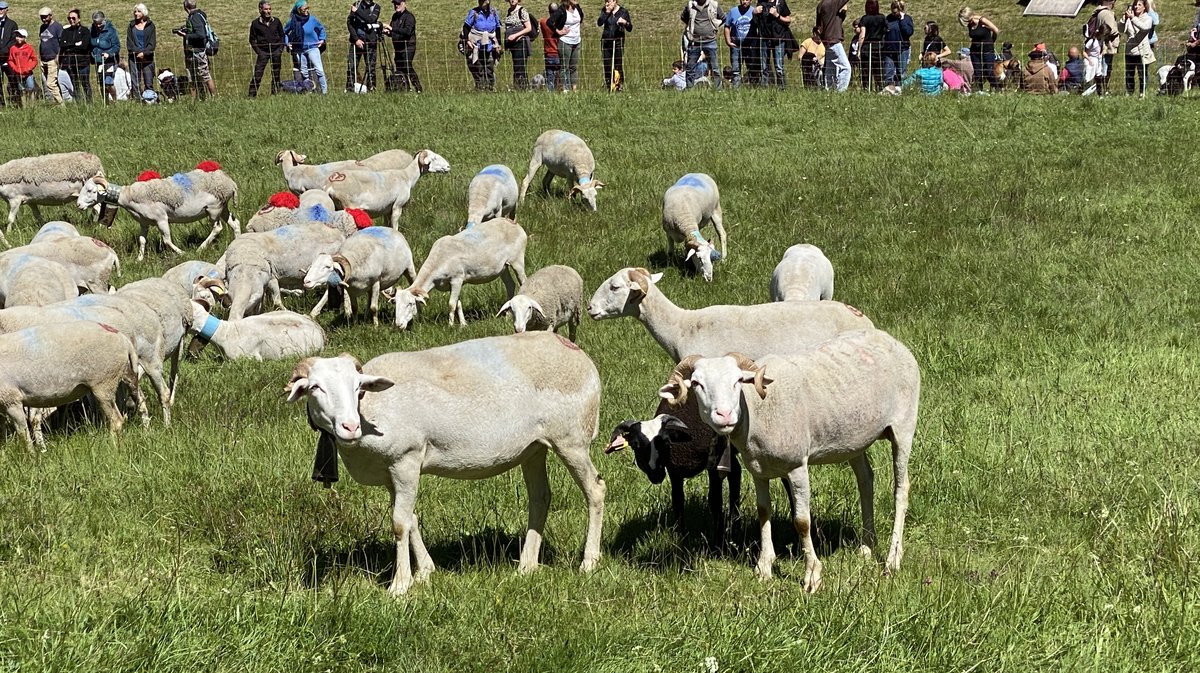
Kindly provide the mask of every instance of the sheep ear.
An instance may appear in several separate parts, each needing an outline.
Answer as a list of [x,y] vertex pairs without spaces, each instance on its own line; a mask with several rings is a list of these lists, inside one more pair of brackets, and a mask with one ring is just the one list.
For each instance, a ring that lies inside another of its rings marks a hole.
[[394,382],[386,377],[381,377],[366,375],[361,375],[359,381],[359,389],[368,392],[381,392],[393,387]]
[[663,275],[661,272],[656,274],[650,274],[649,279],[651,284],[656,284],[662,279]]
[[530,303],[531,309],[537,312],[540,317],[544,319],[545,318],[545,314],[542,308],[539,303],[535,300],[530,299]]
[[598,190],[606,186],[606,183],[599,181],[593,181],[594,189]]
[[497,313],[495,317],[499,317],[507,311],[511,311],[511,301],[506,301],[500,308]]
[[309,385],[309,381],[307,377],[293,378],[285,387],[285,393],[287,393],[287,401],[290,403],[295,402],[308,393]]

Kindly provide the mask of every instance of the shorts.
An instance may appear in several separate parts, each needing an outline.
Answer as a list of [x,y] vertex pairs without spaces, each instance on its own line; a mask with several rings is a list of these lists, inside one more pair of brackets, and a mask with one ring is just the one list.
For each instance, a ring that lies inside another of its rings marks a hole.
[[192,72],[196,81],[207,81],[212,79],[209,67],[209,57],[205,50],[200,49],[198,50],[189,50],[184,53],[188,55],[187,60],[187,68]]

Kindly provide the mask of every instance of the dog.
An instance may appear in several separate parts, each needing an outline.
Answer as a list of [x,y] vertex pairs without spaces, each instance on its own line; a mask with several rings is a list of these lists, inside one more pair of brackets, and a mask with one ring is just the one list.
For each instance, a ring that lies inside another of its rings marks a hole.
[[1171,96],[1181,95],[1190,90],[1196,68],[1194,62],[1188,59],[1186,55],[1180,55],[1176,60],[1174,65],[1161,67],[1158,72],[1160,83],[1159,93]]
[[993,65],[993,77],[992,81],[997,91],[1001,91],[1009,84],[1015,85],[1019,89],[1023,82],[1023,74],[1022,65],[1019,59],[1012,58],[1000,61],[996,61]]
[[162,98],[167,102],[175,103],[182,94],[176,77],[169,69],[161,69],[158,74],[157,78],[159,82],[162,93]]

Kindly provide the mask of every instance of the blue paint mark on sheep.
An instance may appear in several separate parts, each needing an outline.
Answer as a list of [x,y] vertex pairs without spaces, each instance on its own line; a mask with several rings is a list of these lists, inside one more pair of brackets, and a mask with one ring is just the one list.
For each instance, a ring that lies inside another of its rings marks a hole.
[[176,173],[171,179],[173,183],[182,189],[187,190],[191,190],[193,185],[192,179],[187,174],[181,173]]
[[699,174],[686,174],[677,181],[674,186],[679,187],[689,187],[698,189],[707,190],[708,186],[701,178]]
[[391,231],[389,227],[372,226],[363,229],[358,232],[358,235],[374,238],[390,242],[389,232]]
[[332,213],[324,206],[320,204],[315,204],[309,208],[306,214],[309,220],[325,223],[331,222],[332,217]]
[[280,227],[274,230],[274,234],[276,238],[282,241],[286,241],[294,239],[297,237],[298,233],[297,229],[293,226],[286,226]]
[[499,165],[489,165],[480,171],[477,175],[489,175],[501,177],[507,177],[508,173],[505,166]]
[[455,349],[460,357],[466,360],[468,364],[476,366],[478,371],[501,381],[515,381],[518,377],[525,379],[524,373],[515,369],[510,361],[502,351],[493,345],[478,341],[469,341],[458,344]]

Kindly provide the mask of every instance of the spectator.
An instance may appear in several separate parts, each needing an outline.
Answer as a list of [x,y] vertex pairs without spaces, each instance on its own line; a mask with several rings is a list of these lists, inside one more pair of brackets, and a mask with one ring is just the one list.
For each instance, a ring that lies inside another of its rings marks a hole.
[[503,51],[499,28],[501,22],[497,11],[491,8],[490,0],[477,0],[477,8],[471,9],[465,18],[460,37],[460,44],[464,44],[464,56],[466,57],[469,71],[474,81],[476,89],[492,91],[495,87],[495,63],[500,57]]
[[667,78],[662,81],[662,88],[672,88],[682,91],[688,87],[688,82],[686,76],[687,64],[681,60],[677,60],[672,65],[672,76]]
[[416,49],[416,23],[414,15],[407,9],[407,0],[393,0],[394,12],[389,25],[384,27],[384,31],[390,34],[393,44],[395,72],[398,78],[397,89],[406,91],[411,89],[418,93],[422,92],[421,82],[413,66]]
[[[942,59],[941,62],[943,86],[947,90],[965,95],[969,95],[970,91],[969,78],[964,78],[960,71],[952,66],[952,61],[947,59]],[[969,58],[966,58],[966,63],[969,67]]]
[[8,66],[17,80],[19,88],[16,96],[13,100],[15,107],[22,107],[24,98],[30,98],[35,89],[33,74],[38,64],[37,55],[32,45],[28,43],[28,32],[24,29],[16,29],[14,37],[14,44],[8,50]]
[[825,89],[835,88],[839,93],[848,90],[851,76],[850,63],[843,44],[847,0],[819,0],[816,12],[816,29],[826,50],[823,74]]
[[759,25],[760,55],[764,85],[773,82],[780,89],[787,87],[784,66],[785,47],[790,34],[788,26],[792,20],[786,0],[759,0],[755,10]]
[[249,25],[249,43],[256,58],[254,70],[248,89],[248,97],[256,98],[261,80],[268,65],[271,67],[271,94],[279,93],[281,86],[282,55],[284,46],[284,33],[281,21],[272,16],[272,6],[270,0],[260,0],[258,4],[259,16]]
[[893,0],[891,4],[891,12],[886,16],[887,26],[883,53],[884,65],[884,80],[888,82],[899,82],[905,77],[911,53],[911,46],[910,41],[914,31],[913,18],[905,13],[905,2],[901,0]]
[[[633,30],[630,16],[627,10],[619,4],[619,0],[606,0],[597,24],[602,30],[601,41],[603,65],[606,89],[610,91],[622,91],[624,79],[623,54],[626,34]],[[716,50],[714,29],[713,49]],[[716,0],[707,0],[715,6]]]
[[1068,52],[1068,60],[1064,63],[1059,76],[1060,90],[1073,92],[1079,90],[1086,80],[1087,68],[1078,47],[1072,46]]
[[938,60],[937,54],[933,52],[926,52],[922,57],[922,67],[906,77],[897,85],[888,85],[885,89],[889,94],[900,95],[903,86],[907,86],[915,81],[919,84],[923,93],[927,95],[937,95],[943,90],[943,70],[937,66]]
[[940,29],[938,24],[934,21],[927,21],[924,28],[925,36],[923,41],[922,54],[930,52],[936,53],[940,60],[952,53],[940,36]]
[[9,51],[15,44],[16,31],[20,28],[15,20],[8,17],[8,5],[6,1],[0,0],[0,70],[7,81],[7,87],[0,83],[0,106],[4,105],[5,100],[4,90],[7,89],[7,96],[12,99],[15,105],[20,106],[21,91],[20,82],[15,74],[10,68],[8,62]]
[[1052,94],[1057,93],[1057,77],[1047,61],[1047,53],[1042,44],[1038,44],[1028,55],[1028,59],[1024,69],[1021,87],[1022,91],[1033,94]]
[[[380,17],[381,7],[373,0],[357,0],[352,6],[346,21],[350,40],[347,62],[346,92],[356,92],[356,84],[362,84],[366,91],[373,91],[376,87],[376,76],[378,45],[382,32]],[[363,65],[364,71],[359,71],[360,61]]]
[[92,61],[97,64],[98,81],[103,92],[102,98],[106,101],[115,100],[114,75],[120,48],[119,37],[115,28],[105,17],[103,12],[97,11],[92,14],[93,23],[90,32],[90,42],[92,49]]
[[818,36],[818,29],[814,26],[811,36],[801,43],[797,55],[801,66],[803,85],[807,88],[816,88],[824,66],[824,60],[826,51]]
[[1099,42],[1101,59],[1098,63],[1099,70],[1097,74],[1097,93],[1102,96],[1108,94],[1108,83],[1111,77],[1114,57],[1118,50],[1120,41],[1120,33],[1114,13],[1112,9],[1115,0],[1100,0],[1100,8],[1095,12],[1097,29],[1096,38]]
[[70,9],[67,16],[68,25],[63,32],[60,60],[72,83],[73,95],[77,97],[81,88],[87,102],[92,102],[92,92],[90,80],[90,70],[91,48],[89,28],[81,23],[81,12],[77,9]]
[[321,55],[325,47],[327,34],[324,26],[316,17],[312,16],[306,0],[295,0],[288,23],[284,26],[284,42],[289,51],[299,55],[299,65],[301,77],[307,81],[312,81],[315,76],[314,89],[319,86],[321,94],[327,94],[328,86]]
[[44,7],[39,10],[41,25],[39,36],[40,40],[38,52],[41,64],[43,86],[50,94],[50,99],[60,104],[64,102],[59,83],[59,60],[63,30],[62,25],[54,21],[52,10],[48,7]]
[[1147,12],[1147,0],[1135,0],[1124,13],[1119,27],[1126,37],[1125,80],[1127,94],[1132,96],[1135,91],[1135,77],[1140,97],[1144,98],[1147,82],[1148,66],[1156,61],[1149,44],[1149,36],[1153,28],[1152,21]]
[[133,66],[132,79],[136,90],[154,90],[155,74],[154,54],[156,47],[156,31],[154,23],[150,20],[146,5],[139,3],[133,8],[133,17],[128,26],[127,35],[128,62]]
[[1160,18],[1155,6],[1154,0],[1145,0],[1146,6],[1146,12],[1151,18],[1152,22],[1152,26],[1149,38],[1149,45],[1152,51],[1156,52],[1158,43],[1157,28],[1160,22]]
[[529,83],[527,69],[527,61],[530,54],[530,36],[533,31],[533,21],[529,13],[519,0],[508,0],[509,8],[504,20],[505,32],[505,38],[504,51],[508,53],[511,59],[513,70],[513,87],[519,91],[523,91],[529,89]]
[[581,44],[581,27],[584,16],[584,12],[575,0],[565,0],[558,16],[553,25],[557,32],[559,53],[561,65],[563,91],[575,91],[577,87],[577,72],[579,52]]
[[1200,22],[1197,22],[1189,35],[1186,45],[1186,57],[1200,70]]
[[993,66],[995,59],[995,42],[1000,32],[993,22],[979,14],[973,13],[969,7],[964,7],[959,14],[959,22],[967,31],[971,41],[970,52],[974,75],[973,88],[978,91],[983,92],[983,82],[988,82],[994,90],[997,85],[993,70]]
[[865,12],[858,22],[857,36],[861,86],[864,90],[881,91],[883,84],[883,46],[887,31],[887,19],[880,13],[878,0],[866,0],[864,6]]
[[547,15],[539,21],[539,25],[543,43],[546,86],[549,91],[553,92],[557,90],[559,81],[560,69],[559,43],[554,23],[559,18],[562,11],[557,3],[552,2],[547,5]]
[[[720,71],[717,37],[725,20],[725,14],[719,9],[718,0],[688,0],[679,18],[685,24],[685,33],[687,77],[690,86],[698,76],[696,67],[702,52],[710,72]],[[714,77],[715,86],[720,87],[720,77]]]
[[207,96],[216,97],[216,87],[210,71],[209,56],[206,50],[208,42],[209,26],[206,14],[197,7],[197,0],[184,0],[183,7],[188,16],[184,26],[176,30],[176,34],[184,38],[184,48],[185,64],[188,70],[194,97],[203,99]]
[[[73,101],[75,96],[75,91],[70,76],[65,68],[59,68],[57,79],[61,96],[64,103]],[[43,99],[49,102],[54,100],[52,94],[44,81],[42,91]]]
[[723,32],[725,41],[730,51],[730,63],[733,74],[732,86],[739,87],[742,81],[743,57],[743,46],[749,33],[754,12],[751,8],[751,0],[739,0],[738,4],[730,9],[725,15],[724,28]]
[[113,95],[115,101],[126,101],[130,99],[134,85],[134,81],[129,69],[129,64],[127,60],[121,59],[117,64],[113,73]]
[[968,84],[974,80],[974,67],[971,58],[970,49],[967,47],[962,47],[958,52],[957,58],[951,58],[947,57],[942,59],[942,64],[956,71]]

